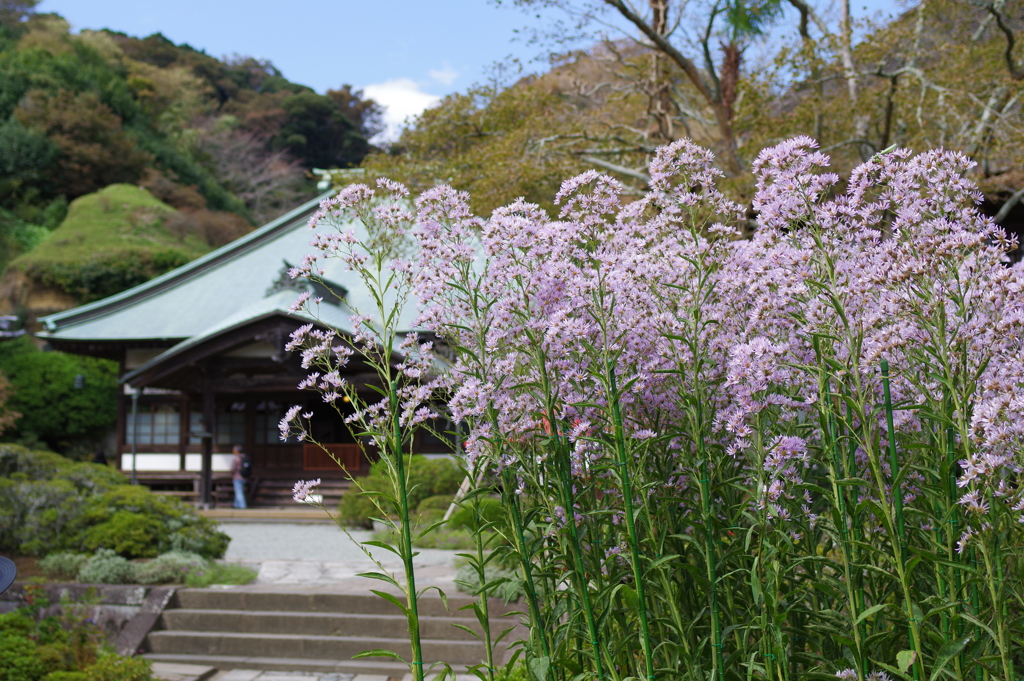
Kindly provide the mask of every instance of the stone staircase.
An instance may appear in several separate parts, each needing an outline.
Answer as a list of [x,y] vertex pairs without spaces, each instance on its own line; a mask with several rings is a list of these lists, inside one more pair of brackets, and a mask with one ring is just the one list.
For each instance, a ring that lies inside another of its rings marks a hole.
[[[401,678],[409,669],[397,660],[379,657],[352,660],[357,653],[372,649],[391,650],[410,660],[410,649],[405,618],[395,606],[371,594],[292,593],[206,589],[180,589],[144,642],[145,657],[155,662],[206,665],[220,669],[239,669],[370,674]],[[448,598],[449,613],[438,596],[424,596],[419,607],[424,661],[429,664],[435,661],[446,661],[457,673],[484,660],[484,646],[465,631],[452,625],[461,624],[479,632],[479,625],[472,610],[458,610],[473,599],[459,595]],[[492,619],[492,638],[517,623],[517,616]],[[520,637],[515,631],[503,641],[496,662],[504,661],[508,646]],[[492,604],[496,616],[509,610],[499,601]]]

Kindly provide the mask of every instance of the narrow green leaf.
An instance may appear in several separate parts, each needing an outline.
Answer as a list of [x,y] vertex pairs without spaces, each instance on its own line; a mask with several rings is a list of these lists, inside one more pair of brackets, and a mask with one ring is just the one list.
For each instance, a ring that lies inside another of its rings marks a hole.
[[410,612],[407,606],[398,599],[395,595],[385,592],[371,589],[372,593],[389,602],[395,605],[408,617]]
[[355,576],[384,581],[400,589],[401,588],[397,581],[390,576],[383,573],[375,572],[370,572],[366,573],[359,573]]
[[403,658],[394,652],[382,649],[375,649],[371,650],[363,651],[353,656],[353,659],[359,659],[369,657],[386,657],[395,659],[404,662]]
[[951,641],[944,644],[937,653],[935,661],[933,665],[933,671],[929,681],[935,681],[943,670],[947,663],[961,653],[970,641],[970,636],[964,638]]
[[876,613],[886,608],[888,604],[878,604],[864,610],[858,617],[854,623],[854,627],[858,626],[862,622]]

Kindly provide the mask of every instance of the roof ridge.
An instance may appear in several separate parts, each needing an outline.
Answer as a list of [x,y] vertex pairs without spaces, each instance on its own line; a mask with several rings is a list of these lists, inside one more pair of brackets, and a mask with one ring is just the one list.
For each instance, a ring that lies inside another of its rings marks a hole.
[[144,283],[98,301],[46,316],[39,319],[47,332],[56,331],[60,322],[81,322],[146,299],[166,289],[171,285],[184,282],[205,271],[209,265],[218,264],[243,254],[279,232],[281,228],[292,224],[300,217],[315,210],[323,200],[333,195],[333,189],[323,193],[248,234],[206,254],[182,266]]

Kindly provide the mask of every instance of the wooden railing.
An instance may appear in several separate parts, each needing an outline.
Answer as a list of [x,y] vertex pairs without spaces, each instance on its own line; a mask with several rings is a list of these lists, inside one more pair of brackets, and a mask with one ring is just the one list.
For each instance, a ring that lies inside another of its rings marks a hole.
[[308,470],[336,470],[340,465],[350,472],[357,473],[362,467],[362,454],[359,444],[326,444],[322,445],[307,444],[303,445],[303,469]]

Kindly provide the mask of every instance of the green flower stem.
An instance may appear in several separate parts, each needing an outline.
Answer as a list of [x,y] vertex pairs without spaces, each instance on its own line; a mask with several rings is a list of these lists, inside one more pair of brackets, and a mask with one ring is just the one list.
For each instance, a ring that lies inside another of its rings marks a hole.
[[648,679],[654,680],[653,648],[651,644],[644,587],[644,577],[640,559],[640,554],[633,513],[633,497],[619,397],[613,362],[609,360],[607,364],[607,376],[610,388],[609,399],[611,403],[614,423],[614,436],[618,457],[619,474],[622,483],[627,529],[629,535],[633,575],[636,587],[641,628],[643,650],[645,658],[645,669]]
[[569,541],[577,587],[582,604],[590,638],[598,681],[605,679],[602,660],[602,650],[596,624],[596,620],[590,598],[588,582],[585,571],[575,519],[575,507],[568,450],[563,445],[561,436],[557,429],[557,421],[553,420],[554,412],[552,408],[549,416],[555,448],[556,457],[560,465],[563,501],[566,519],[566,525],[569,531],[570,541]]
[[[990,548],[983,535],[980,545],[986,573],[986,583],[989,593],[996,625],[996,643],[999,653],[1003,674],[1004,681],[1015,681],[1014,672],[1014,664],[1011,657],[1007,631],[1005,612],[1007,599],[999,597],[1004,583],[1003,578],[1000,552],[998,545],[998,528],[994,526],[991,531],[994,546]],[[989,501],[994,511],[995,506],[994,499]]]
[[905,608],[907,613],[911,645],[917,657],[913,666],[915,680],[924,678],[923,659],[920,638],[919,624],[915,616],[909,583],[905,568],[907,561],[907,546],[903,514],[902,488],[897,482],[899,470],[889,379],[889,366],[886,360],[882,359],[880,364],[882,375],[884,402],[887,424],[891,474],[893,482],[891,490],[898,538],[892,543],[898,547],[897,569],[904,595]]
[[[821,416],[823,434],[826,438],[825,448],[832,453],[829,458],[830,478],[833,496],[838,507],[840,521],[837,528],[840,536],[840,543],[848,605],[850,609],[850,623],[856,622],[863,610],[862,591],[857,588],[854,548],[851,544],[847,525],[848,515],[844,491],[838,482],[844,474],[839,457],[839,447],[834,416],[831,407],[829,379],[819,372],[819,404],[824,412]],[[853,625],[852,630],[858,665],[857,671],[859,680],[863,681],[866,675],[863,645],[865,623]],[[856,528],[856,521],[851,523]]]
[[[702,429],[698,435],[698,456],[701,462],[701,478],[700,483],[702,510],[706,538],[705,555],[706,573],[709,585],[712,630],[713,664],[713,677],[720,681],[724,681],[724,657],[722,646],[718,608],[716,554],[710,496],[709,476],[710,470]],[[703,424],[701,404],[697,403],[698,423]]]
[[392,413],[392,445],[396,458],[402,539],[401,550],[406,580],[407,617],[413,660],[411,667],[414,681],[423,681],[424,677],[423,662],[418,611],[418,595],[416,590],[410,524],[409,502],[400,421],[400,407],[398,398],[397,379],[391,381],[389,402]]
[[533,567],[526,541],[517,497],[513,491],[513,479],[507,467],[502,473],[503,479],[503,494],[507,508],[510,510],[514,527],[516,534],[517,550],[527,589],[526,597],[534,630],[538,636],[544,656],[550,658],[550,651],[545,628],[538,601],[535,583],[533,576]]

